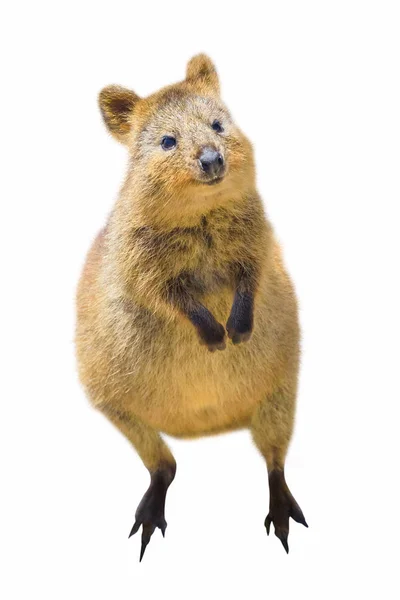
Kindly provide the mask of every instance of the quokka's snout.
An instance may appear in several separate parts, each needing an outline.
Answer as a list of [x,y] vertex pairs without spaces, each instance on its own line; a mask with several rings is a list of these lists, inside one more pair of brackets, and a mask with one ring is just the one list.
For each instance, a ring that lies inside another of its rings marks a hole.
[[200,151],[198,160],[200,167],[206,178],[206,183],[210,184],[215,183],[221,180],[225,173],[225,160],[222,152],[215,148],[216,147],[205,146]]

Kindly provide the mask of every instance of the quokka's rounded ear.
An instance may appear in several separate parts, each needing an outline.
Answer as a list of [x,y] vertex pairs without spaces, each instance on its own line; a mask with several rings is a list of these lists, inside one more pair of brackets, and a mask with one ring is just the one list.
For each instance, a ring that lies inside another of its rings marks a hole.
[[116,139],[122,143],[126,143],[127,137],[131,127],[131,117],[134,106],[141,99],[134,92],[120,86],[112,85],[104,88],[99,95],[99,105],[105,123],[109,131]]
[[220,91],[219,80],[215,66],[209,57],[204,54],[198,54],[189,61],[186,71],[186,80],[199,88],[200,91],[209,92],[218,95]]

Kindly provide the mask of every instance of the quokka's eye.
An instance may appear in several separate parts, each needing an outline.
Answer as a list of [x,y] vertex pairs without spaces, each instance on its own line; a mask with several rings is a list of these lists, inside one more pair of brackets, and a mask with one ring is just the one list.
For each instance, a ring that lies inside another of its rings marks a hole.
[[212,124],[212,129],[218,133],[222,133],[224,130],[219,120],[214,120]]
[[164,136],[161,141],[161,145],[164,150],[169,150],[176,146],[176,140],[174,137],[168,136]]

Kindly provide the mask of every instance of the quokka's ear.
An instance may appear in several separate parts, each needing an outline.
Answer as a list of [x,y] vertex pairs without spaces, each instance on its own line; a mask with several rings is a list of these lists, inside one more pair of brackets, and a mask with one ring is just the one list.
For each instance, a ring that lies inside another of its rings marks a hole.
[[141,99],[135,93],[125,88],[118,86],[112,85],[103,89],[99,95],[99,105],[105,123],[109,131],[116,139],[122,143],[126,143],[131,126],[131,117],[134,106]]
[[218,95],[220,91],[219,80],[215,66],[209,57],[204,54],[198,54],[189,61],[186,72],[186,80],[199,88],[200,91],[212,93]]

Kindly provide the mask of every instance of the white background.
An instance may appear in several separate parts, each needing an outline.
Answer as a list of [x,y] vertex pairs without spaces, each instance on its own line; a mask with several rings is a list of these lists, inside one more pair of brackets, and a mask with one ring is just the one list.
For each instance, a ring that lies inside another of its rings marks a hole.
[[[6,600],[23,599],[234,598],[398,598],[399,482],[399,218],[400,182],[399,3],[380,1],[227,2],[114,2],[13,2],[3,9],[1,19],[1,288],[2,389],[1,424],[0,595]],[[274,535],[267,538],[263,524],[269,506],[266,468],[246,431],[197,441],[169,440],[179,467],[167,500],[166,517],[169,524],[165,540],[156,531],[142,563],[138,562],[140,538],[127,539],[138,503],[148,484],[148,474],[126,440],[100,415],[91,410],[77,381],[73,344],[75,287],[90,241],[102,225],[116,197],[126,166],[125,150],[106,134],[97,106],[97,94],[104,85],[118,82],[144,95],[183,77],[187,60],[201,50],[213,57],[221,77],[223,96],[240,126],[255,144],[260,192],[284,249],[287,265],[295,282],[301,306],[303,353],[296,431],[287,461],[287,480],[310,525],[308,530],[292,522],[288,557]]]

